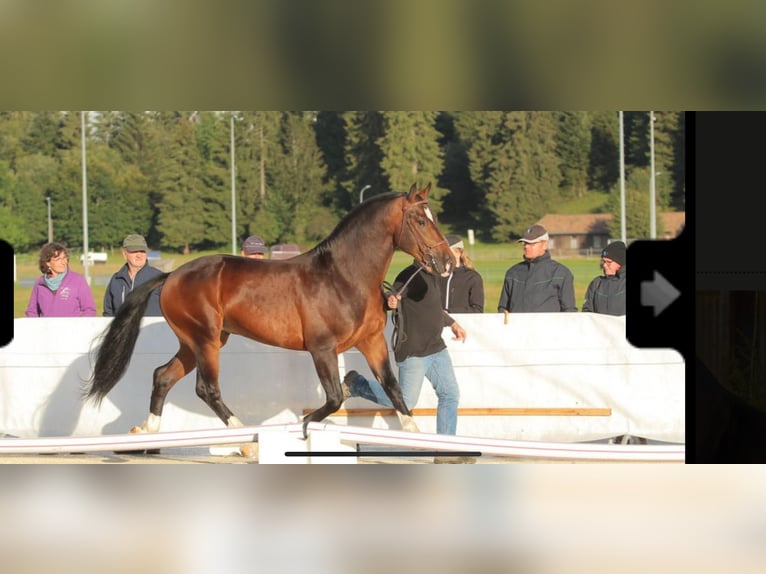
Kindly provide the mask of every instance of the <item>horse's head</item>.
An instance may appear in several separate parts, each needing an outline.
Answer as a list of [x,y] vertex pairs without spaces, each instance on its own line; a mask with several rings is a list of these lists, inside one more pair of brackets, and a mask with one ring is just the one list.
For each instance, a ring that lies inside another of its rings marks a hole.
[[409,192],[403,199],[404,203],[401,226],[396,238],[396,246],[414,257],[428,272],[441,274],[450,272],[455,264],[454,255],[449,247],[446,239],[439,230],[427,203],[427,197],[431,187],[430,182],[426,187],[420,190],[413,184]]

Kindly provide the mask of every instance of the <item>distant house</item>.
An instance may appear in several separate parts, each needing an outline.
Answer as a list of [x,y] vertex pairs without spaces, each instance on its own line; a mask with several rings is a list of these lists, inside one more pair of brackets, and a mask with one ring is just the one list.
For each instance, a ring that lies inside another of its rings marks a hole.
[[276,244],[270,248],[270,259],[275,260],[288,259],[300,254],[300,247],[295,244]]
[[[612,241],[619,238],[619,229],[612,229],[614,217],[612,214],[576,214],[572,215],[556,214],[548,214],[535,223],[545,226],[549,233],[549,250],[552,255],[588,255],[597,253]],[[658,239],[671,239],[676,237],[683,229],[685,221],[685,212],[663,212],[658,214]]]

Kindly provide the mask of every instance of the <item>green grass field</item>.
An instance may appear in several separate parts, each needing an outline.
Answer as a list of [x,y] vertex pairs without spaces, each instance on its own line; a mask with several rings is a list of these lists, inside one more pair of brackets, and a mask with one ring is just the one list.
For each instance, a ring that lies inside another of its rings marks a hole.
[[[484,280],[485,292],[485,312],[495,312],[506,270],[513,264],[521,260],[522,248],[517,242],[506,244],[477,244],[473,246],[467,246],[467,251]],[[14,317],[23,317],[31,292],[31,286],[25,285],[40,276],[37,266],[37,253],[16,255],[16,280],[14,286]],[[586,289],[592,278],[599,274],[598,257],[555,258],[569,267],[575,278],[575,295],[578,309],[581,307]],[[108,263],[91,266],[91,286],[95,299],[98,316],[103,312],[103,300],[107,279],[124,263],[120,249],[110,253]],[[385,279],[391,283],[400,270],[411,263],[412,257],[397,250]],[[174,269],[187,261],[213,252],[184,255],[163,253],[163,256],[174,261]],[[78,273],[83,273],[83,267],[79,260],[79,254],[72,253],[71,268]]]

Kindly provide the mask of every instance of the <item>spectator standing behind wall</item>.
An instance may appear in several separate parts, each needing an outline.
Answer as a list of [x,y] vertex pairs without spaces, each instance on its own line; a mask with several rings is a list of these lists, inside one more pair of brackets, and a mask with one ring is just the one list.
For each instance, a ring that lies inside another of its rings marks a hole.
[[42,276],[35,281],[25,313],[26,317],[63,317],[96,316],[96,311],[94,299],[85,277],[69,269],[69,253],[64,245],[53,242],[46,244],[41,248],[38,259],[39,266]]
[[619,316],[626,315],[626,245],[621,241],[616,241],[609,244],[602,252],[600,265],[604,275],[594,278],[587,288],[582,309],[583,312],[591,312]]
[[[147,255],[148,247],[144,237],[136,234],[131,234],[124,238],[122,251],[126,264],[110,277],[104,297],[103,316],[114,316],[131,291],[137,286],[158,275],[163,273],[148,264]],[[159,301],[159,288],[151,294],[144,316],[162,316]]]
[[548,249],[549,234],[542,225],[534,225],[529,227],[518,241],[523,244],[523,261],[512,266],[506,273],[498,305],[498,312],[576,312],[573,274],[566,266],[552,259]]
[[443,309],[450,313],[484,313],[484,289],[482,276],[475,269],[470,257],[465,253],[464,244],[460,237],[456,235],[446,235],[448,244],[452,250],[456,260],[456,267],[445,277],[440,277],[439,282],[442,298]]
[[267,248],[263,239],[255,235],[251,235],[242,243],[241,255],[247,258],[258,259],[264,259],[267,252]]

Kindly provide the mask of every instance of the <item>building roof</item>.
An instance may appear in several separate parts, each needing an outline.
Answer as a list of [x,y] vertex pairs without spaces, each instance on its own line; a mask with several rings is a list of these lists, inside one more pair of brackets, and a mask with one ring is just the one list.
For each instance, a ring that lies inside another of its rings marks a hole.
[[613,218],[612,214],[547,214],[536,223],[544,226],[551,236],[567,234],[609,234],[609,224]]
[[[563,235],[610,234],[610,225],[614,219],[613,214],[547,214],[535,223],[542,225],[546,228],[550,236]],[[658,214],[661,221],[664,234],[673,237],[677,236],[683,229],[685,222],[685,212],[662,212]]]

